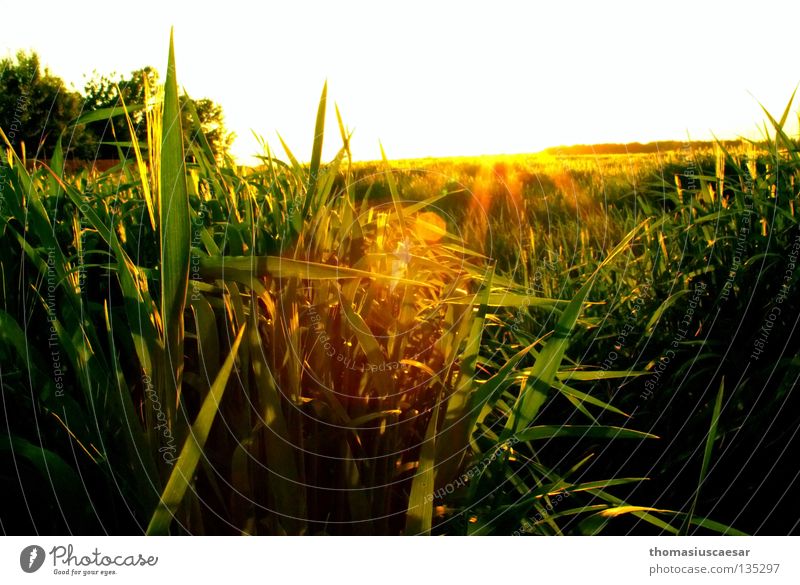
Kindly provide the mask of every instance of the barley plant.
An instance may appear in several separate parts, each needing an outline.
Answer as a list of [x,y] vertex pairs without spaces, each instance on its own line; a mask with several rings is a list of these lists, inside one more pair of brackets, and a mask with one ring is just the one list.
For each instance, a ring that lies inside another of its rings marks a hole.
[[[120,163],[109,171],[66,171],[61,143],[49,161],[33,164],[6,144],[0,213],[0,367],[4,420],[0,448],[12,490],[3,508],[3,524],[41,533],[184,534],[475,534],[724,533],[763,530],[749,502],[767,481],[790,487],[794,471],[766,465],[795,449],[797,375],[796,294],[798,157],[796,143],[782,131],[791,108],[773,126],[766,142],[664,155],[601,159],[560,156],[503,160],[353,163],[349,132],[336,111],[341,148],[333,161],[321,161],[328,92],[322,91],[310,164],[301,164],[285,143],[280,155],[266,146],[259,166],[248,169],[214,156],[190,101],[180,101],[172,45],[164,87],[147,87],[146,102],[85,114],[76,125],[120,116],[127,120],[134,140],[118,143]],[[136,141],[131,112],[144,109],[148,141]]]

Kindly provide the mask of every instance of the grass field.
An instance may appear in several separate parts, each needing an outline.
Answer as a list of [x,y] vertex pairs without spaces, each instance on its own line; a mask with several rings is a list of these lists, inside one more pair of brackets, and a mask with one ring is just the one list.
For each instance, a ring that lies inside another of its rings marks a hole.
[[184,144],[174,66],[161,87],[147,109],[148,141],[125,149],[119,165],[104,172],[64,172],[63,150],[33,169],[9,148],[0,168],[0,374],[3,420],[0,449],[6,494],[0,512],[5,533],[214,534],[796,534],[798,427],[797,261],[800,248],[797,213],[799,165],[797,142],[782,131],[791,109],[774,119],[766,141],[645,154],[597,156],[541,155],[466,159],[351,163],[347,127],[338,119],[342,149],[333,161],[321,161],[327,101],[323,90],[311,163],[302,165],[285,145],[280,155],[268,150],[257,169],[214,158],[202,134]]

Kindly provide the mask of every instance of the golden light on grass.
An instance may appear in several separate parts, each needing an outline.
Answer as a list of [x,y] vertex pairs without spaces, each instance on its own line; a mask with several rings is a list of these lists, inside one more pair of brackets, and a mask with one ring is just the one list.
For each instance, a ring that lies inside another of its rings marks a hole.
[[426,243],[434,243],[440,241],[447,233],[446,223],[443,218],[436,213],[428,211],[420,213],[416,218],[415,227],[417,236]]

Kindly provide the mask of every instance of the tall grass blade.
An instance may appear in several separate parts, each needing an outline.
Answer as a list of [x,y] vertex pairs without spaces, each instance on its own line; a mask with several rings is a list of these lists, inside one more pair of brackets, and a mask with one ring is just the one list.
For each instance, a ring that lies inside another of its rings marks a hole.
[[693,497],[689,512],[685,519],[681,529],[681,534],[688,535],[689,526],[694,516],[700,493],[707,476],[713,450],[713,446],[717,436],[718,425],[721,411],[724,391],[724,377],[720,384],[715,401],[710,425],[705,444],[698,485]]
[[312,149],[312,156],[309,169],[309,178],[306,196],[303,209],[303,218],[306,215],[315,196],[316,192],[317,182],[320,168],[324,135],[325,118],[327,102],[327,80],[323,87],[318,108],[315,127],[315,134]]
[[433,501],[434,475],[436,463],[436,433],[441,405],[441,400],[437,400],[430,420],[427,427],[424,440],[419,457],[419,466],[413,480],[407,512],[405,535],[429,535],[432,527]]
[[159,225],[161,248],[161,315],[163,321],[166,357],[164,393],[164,404],[171,424],[175,424],[180,396],[184,357],[184,313],[188,283],[191,235],[180,106],[176,78],[173,39],[171,34],[163,110],[163,134],[161,144],[161,172],[159,206]]
[[166,485],[159,504],[154,512],[147,529],[147,535],[166,535],[189,486],[193,479],[212,425],[217,414],[232,371],[237,353],[245,331],[245,325],[242,325],[231,348],[230,352],[203,402],[201,409],[186,439],[178,459]]
[[520,432],[516,436],[519,442],[560,438],[592,438],[615,439],[642,439],[646,438],[657,439],[657,435],[620,427],[587,425],[544,425],[540,426],[534,426]]

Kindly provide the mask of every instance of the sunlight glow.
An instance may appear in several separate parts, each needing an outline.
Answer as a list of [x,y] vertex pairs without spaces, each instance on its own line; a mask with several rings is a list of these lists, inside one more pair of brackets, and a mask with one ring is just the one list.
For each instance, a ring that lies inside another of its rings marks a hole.
[[758,102],[780,114],[800,77],[800,71],[790,58],[776,62],[776,56],[794,54],[794,27],[800,15],[800,4],[771,2],[760,4],[676,2],[658,7],[633,2],[565,3],[406,2],[393,5],[347,1],[334,3],[241,2],[178,4],[141,0],[125,14],[110,14],[102,1],[85,2],[79,11],[69,4],[46,0],[36,5],[45,18],[33,18],[25,3],[5,3],[2,51],[10,55],[20,49],[35,49],[52,71],[80,89],[91,71],[125,73],[148,64],[164,69],[170,25],[174,25],[179,81],[193,97],[208,97],[223,105],[228,127],[238,134],[233,153],[248,163],[260,149],[251,129],[263,136],[277,153],[282,153],[276,135],[278,130],[300,159],[310,158],[316,104],[324,81],[329,80],[329,110],[325,157],[332,157],[340,145],[332,103],[338,103],[347,126],[355,131],[352,146],[355,159],[379,159],[379,139],[391,158],[535,152],[552,145],[694,138],[757,136],[757,124],[764,119]]

